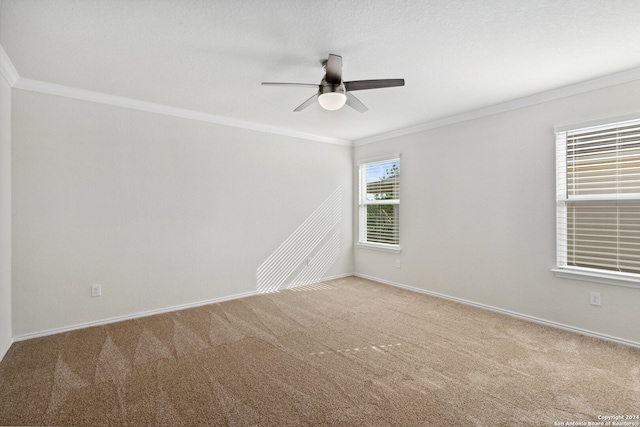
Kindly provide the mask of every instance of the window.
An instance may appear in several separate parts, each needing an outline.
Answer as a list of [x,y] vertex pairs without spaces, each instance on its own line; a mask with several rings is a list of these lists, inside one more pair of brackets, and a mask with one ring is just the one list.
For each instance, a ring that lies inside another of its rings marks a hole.
[[359,245],[372,248],[400,252],[399,230],[400,182],[400,159],[398,155],[384,159],[359,163]]
[[557,148],[557,247],[558,269],[554,270],[558,276],[633,286],[640,285],[640,119],[610,124],[556,132]]

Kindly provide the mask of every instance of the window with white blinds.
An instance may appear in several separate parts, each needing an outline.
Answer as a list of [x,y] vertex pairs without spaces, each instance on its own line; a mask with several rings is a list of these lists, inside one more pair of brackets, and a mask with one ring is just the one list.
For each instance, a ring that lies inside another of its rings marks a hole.
[[398,155],[393,157],[370,162],[360,163],[359,168],[359,244],[367,246],[376,247],[381,249],[400,250],[399,229],[400,183],[400,159]]
[[600,126],[566,131],[556,133],[557,143],[557,233],[558,267],[624,275],[628,278],[640,280],[640,119]]

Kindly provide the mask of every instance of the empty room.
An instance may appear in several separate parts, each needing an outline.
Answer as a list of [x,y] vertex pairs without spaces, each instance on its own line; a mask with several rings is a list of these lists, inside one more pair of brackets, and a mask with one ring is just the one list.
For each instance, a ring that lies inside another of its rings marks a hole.
[[332,1],[273,0],[0,0],[0,425],[433,426],[640,426],[640,24],[640,3],[634,0]]

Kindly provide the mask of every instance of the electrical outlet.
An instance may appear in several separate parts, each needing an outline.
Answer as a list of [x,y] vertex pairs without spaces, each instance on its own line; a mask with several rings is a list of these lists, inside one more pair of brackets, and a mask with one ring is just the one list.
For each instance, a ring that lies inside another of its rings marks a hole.
[[400,259],[396,259],[396,260],[395,264],[396,268],[401,268],[401,261]]
[[99,284],[93,284],[91,287],[91,293],[92,297],[97,297],[101,296],[101,285]]
[[590,304],[596,306],[601,306],[601,294],[598,292],[590,292]]

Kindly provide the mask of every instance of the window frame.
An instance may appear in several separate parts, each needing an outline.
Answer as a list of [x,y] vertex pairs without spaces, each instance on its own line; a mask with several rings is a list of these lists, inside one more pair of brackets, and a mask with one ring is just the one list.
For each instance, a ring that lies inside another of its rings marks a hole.
[[640,288],[640,274],[596,268],[567,265],[567,214],[569,203],[578,203],[582,200],[616,203],[627,200],[640,201],[640,195],[633,196],[608,194],[597,197],[591,197],[569,196],[567,191],[568,187],[567,180],[567,145],[568,139],[567,135],[571,132],[584,132],[617,128],[640,122],[640,113],[634,113],[623,116],[611,117],[591,122],[558,126],[554,128],[556,140],[556,267],[551,270],[556,277],[570,279],[627,287]]
[[[401,154],[392,154],[390,155],[359,160],[357,165],[358,177],[358,234],[356,243],[356,247],[396,253],[401,253],[400,238],[400,214],[399,209],[401,197]],[[366,172],[369,165],[397,161],[400,172],[398,176],[398,183],[397,198],[385,200],[366,200],[367,193]],[[367,228],[367,207],[372,205],[395,205],[397,210],[396,228],[397,236],[397,244],[375,242],[366,240]]]

